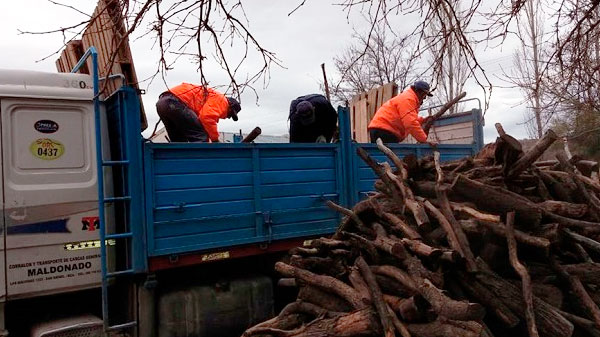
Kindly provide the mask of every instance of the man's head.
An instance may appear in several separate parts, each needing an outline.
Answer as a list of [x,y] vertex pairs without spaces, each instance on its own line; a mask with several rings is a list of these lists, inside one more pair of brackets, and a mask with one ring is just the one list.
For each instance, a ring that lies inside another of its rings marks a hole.
[[234,121],[238,121],[238,117],[237,115],[241,110],[241,106],[239,102],[235,99],[231,97],[227,97],[228,105],[228,112],[227,116],[228,118],[232,118]]
[[421,80],[417,80],[411,87],[417,94],[418,95],[420,100],[422,101],[428,96],[433,96],[430,91],[431,91],[430,86],[427,82]]
[[296,107],[296,118],[300,121],[302,125],[309,125],[315,122],[316,117],[315,116],[315,109],[313,105],[313,104],[308,101],[303,101],[299,103],[298,103]]

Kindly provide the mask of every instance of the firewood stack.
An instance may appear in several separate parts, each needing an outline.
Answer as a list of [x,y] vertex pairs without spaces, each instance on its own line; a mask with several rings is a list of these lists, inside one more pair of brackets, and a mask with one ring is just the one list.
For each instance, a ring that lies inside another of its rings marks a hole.
[[277,286],[298,288],[297,301],[286,306],[277,317],[248,329],[243,336],[294,336],[303,337],[364,336],[407,337],[544,336],[549,337],[600,336],[600,262],[600,226],[600,186],[597,163],[559,153],[555,161],[535,162],[558,137],[551,130],[531,149],[524,154],[519,143],[497,124],[499,136],[496,142],[487,146],[477,156],[440,164],[439,153],[419,160],[413,157],[399,158],[379,141],[378,148],[385,153],[393,164],[375,162],[363,149],[358,149],[359,156],[372,168],[379,178],[375,184],[376,192],[349,210],[329,201],[328,206],[346,215],[332,238],[314,239],[310,246],[291,249],[289,258],[275,265],[275,270],[283,276]]

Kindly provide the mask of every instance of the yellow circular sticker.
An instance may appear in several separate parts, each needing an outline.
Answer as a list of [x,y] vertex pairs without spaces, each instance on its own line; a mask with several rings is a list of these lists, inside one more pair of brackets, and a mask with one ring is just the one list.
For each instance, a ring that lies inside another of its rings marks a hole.
[[30,149],[31,153],[36,157],[45,160],[54,160],[60,158],[64,153],[64,145],[61,143],[55,140],[47,138],[41,138],[36,140],[31,144]]

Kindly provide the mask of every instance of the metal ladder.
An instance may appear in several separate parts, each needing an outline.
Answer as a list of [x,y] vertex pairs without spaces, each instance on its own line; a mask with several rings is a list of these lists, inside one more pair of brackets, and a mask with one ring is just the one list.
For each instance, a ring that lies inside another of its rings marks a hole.
[[[99,79],[97,53],[96,49],[92,46],[85,53],[71,72],[75,73],[83,66],[90,56],[92,60],[93,98],[95,121],[95,133],[96,149],[98,196],[99,228],[101,259],[102,293],[102,315],[105,333],[133,328],[137,326],[137,320],[130,320],[122,323],[111,325],[109,310],[109,282],[119,277],[132,277],[135,272],[133,261],[135,255],[133,251],[133,242],[134,235],[131,229],[131,206],[132,198],[130,193],[132,186],[130,182],[133,172],[130,172],[130,161],[128,157],[128,142],[133,141],[127,138],[127,132],[122,132],[118,140],[119,158],[115,160],[104,160],[102,142],[103,134],[102,121],[100,107],[99,82],[104,79]],[[122,231],[111,233],[107,225],[105,209],[106,204],[113,204],[115,211],[117,203],[122,203],[125,216]],[[104,171],[106,167],[121,168],[122,190],[112,193],[119,196],[105,196]],[[116,262],[114,270],[109,270],[107,245],[114,246],[116,251],[118,239],[120,243],[125,241],[125,266],[118,270]],[[124,109],[117,109],[119,114],[120,130],[127,130],[127,119],[124,115]]]

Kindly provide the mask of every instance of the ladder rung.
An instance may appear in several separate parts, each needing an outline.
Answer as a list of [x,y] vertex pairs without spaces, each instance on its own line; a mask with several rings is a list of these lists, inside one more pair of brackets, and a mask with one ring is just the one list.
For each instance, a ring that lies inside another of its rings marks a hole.
[[129,274],[133,274],[134,272],[134,270],[132,269],[126,269],[128,270],[124,270],[113,272],[109,272],[105,275],[108,277],[114,277]]
[[123,165],[127,165],[130,163],[129,160],[123,160],[121,161],[103,161],[102,164],[104,166],[112,166]]
[[133,233],[131,232],[124,232],[126,233],[109,234],[105,235],[105,239],[114,239],[129,238],[133,236]]
[[124,196],[122,197],[109,197],[104,199],[105,204],[106,203],[118,201],[129,201],[131,200],[131,196]]
[[134,327],[137,325],[137,321],[132,321],[130,322],[124,323],[107,327],[106,329],[107,333],[109,331],[116,331],[128,328]]

